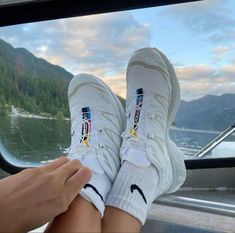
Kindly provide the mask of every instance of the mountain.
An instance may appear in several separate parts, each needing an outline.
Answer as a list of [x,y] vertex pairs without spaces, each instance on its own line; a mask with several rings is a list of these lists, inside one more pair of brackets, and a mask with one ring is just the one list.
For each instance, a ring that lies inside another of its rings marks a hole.
[[185,101],[181,101],[180,107],[176,117],[175,123],[177,127],[196,129],[211,130],[216,130],[220,131],[225,129],[235,123],[235,94],[224,94],[219,96],[211,95],[207,95],[199,99],[187,102]]
[[[26,49],[22,48],[15,48],[8,43],[0,39],[0,115],[6,103],[9,106],[14,105],[32,113],[40,114],[45,113],[53,115],[65,116],[69,116],[67,97],[67,91],[68,85],[73,76],[73,75],[61,67],[49,63],[45,60],[36,57]],[[177,127],[185,128],[211,130],[223,130],[232,125],[235,121],[235,94],[225,94],[220,96],[208,95],[196,100],[194,100],[187,102],[182,100],[175,122]],[[125,105],[125,101],[123,98],[119,97],[123,105]]]
[[15,48],[8,43],[0,39],[0,102],[6,103],[10,105],[14,105],[32,113],[49,113],[52,115],[56,115],[57,113],[61,113],[66,116],[68,116],[67,91],[68,85],[73,76],[72,74],[68,72],[60,66],[50,64],[46,60],[36,57],[26,49],[22,48]]

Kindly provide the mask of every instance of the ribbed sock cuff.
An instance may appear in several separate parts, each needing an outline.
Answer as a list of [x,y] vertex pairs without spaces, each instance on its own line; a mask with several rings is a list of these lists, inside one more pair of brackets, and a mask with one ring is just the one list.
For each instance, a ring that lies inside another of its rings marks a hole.
[[157,171],[151,166],[145,168],[141,168],[134,165],[126,161],[125,161],[122,166],[120,170],[112,187],[111,191],[107,197],[105,203],[106,206],[112,206],[120,209],[128,213],[136,218],[140,221],[142,225],[145,223],[147,216],[148,209],[152,202],[158,181]]
[[132,202],[130,200],[126,199],[122,196],[114,195],[108,195],[108,196],[105,203],[106,206],[110,206],[115,207],[124,211],[128,213],[134,217],[142,223],[140,224],[144,225],[145,222],[147,217],[147,210],[145,210],[141,209],[138,205],[136,205]]
[[105,173],[101,174],[98,174],[94,172],[92,172],[92,177],[88,183],[84,186],[80,192],[80,196],[90,202],[97,208],[103,218],[105,207],[104,202],[105,202],[107,195],[110,191],[111,187],[111,182],[107,175]]
[[102,217],[103,217],[105,208],[104,202],[101,199],[93,190],[89,189],[85,189],[83,188],[80,192],[80,196],[86,200],[92,203],[97,209],[100,212],[101,216]]

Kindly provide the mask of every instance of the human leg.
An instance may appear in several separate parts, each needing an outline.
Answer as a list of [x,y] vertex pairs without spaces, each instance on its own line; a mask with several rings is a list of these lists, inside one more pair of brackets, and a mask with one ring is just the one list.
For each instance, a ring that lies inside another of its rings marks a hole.
[[[80,74],[72,80],[69,86],[69,102],[71,117],[71,131],[72,139],[68,159],[77,159],[81,161],[82,165],[88,167],[92,172],[92,178],[84,187],[80,193],[81,198],[76,199],[65,214],[57,217],[49,228],[52,229],[69,229],[73,232],[79,232],[82,228],[84,233],[92,230],[100,232],[101,217],[103,216],[105,206],[104,203],[107,195],[111,188],[111,183],[114,179],[120,166],[119,151],[121,140],[121,134],[124,129],[124,111],[119,100],[103,82],[94,76],[86,74]],[[90,228],[94,220],[96,228]]]
[[78,197],[74,199],[74,200],[66,212],[56,217],[48,226],[45,232],[46,233],[57,233],[62,232],[60,233],[68,232],[68,233],[72,232],[76,233],[81,232],[81,233],[86,232],[101,232],[101,217],[100,213],[94,206],[94,205],[79,196]]
[[141,228],[141,224],[140,221],[128,213],[118,208],[117,208],[110,206],[106,206],[105,212],[104,216],[102,220],[102,232],[105,233],[122,233],[120,232],[126,233],[126,232],[130,233],[134,232],[135,233],[139,233]]
[[[127,70],[127,89],[126,108],[127,114],[126,130],[123,137],[123,143],[121,149],[122,166],[112,187],[112,189],[106,200],[106,205],[115,207],[131,215],[130,224],[134,218],[139,220],[139,224],[144,225],[147,215],[147,211],[154,200],[162,194],[169,193],[176,191],[185,180],[186,172],[183,159],[183,155],[169,137],[169,130],[175,116],[179,103],[179,85],[173,68],[166,57],[159,51],[155,49],[148,48],[137,51],[131,58]],[[105,233],[105,227],[110,230],[109,222],[105,218],[111,216],[115,208],[109,209],[106,207],[109,212],[103,220],[106,223],[102,229]],[[119,212],[119,217],[115,221],[117,226],[121,225],[122,219],[122,212]]]

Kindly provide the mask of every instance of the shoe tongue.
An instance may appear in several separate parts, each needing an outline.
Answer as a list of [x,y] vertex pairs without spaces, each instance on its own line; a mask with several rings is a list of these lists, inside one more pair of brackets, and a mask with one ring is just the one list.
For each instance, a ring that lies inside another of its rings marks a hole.
[[144,142],[139,141],[141,140],[136,140],[132,138],[130,138],[126,141],[125,146],[122,147],[120,152],[121,156],[122,162],[125,160],[130,162],[135,165],[139,167],[147,167],[151,164],[148,158],[147,151],[146,153]]

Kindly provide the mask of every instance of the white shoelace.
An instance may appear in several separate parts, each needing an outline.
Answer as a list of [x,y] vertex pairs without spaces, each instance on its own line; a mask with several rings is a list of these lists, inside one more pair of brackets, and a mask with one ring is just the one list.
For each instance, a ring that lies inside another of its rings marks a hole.
[[[102,135],[104,131],[102,127],[102,125],[106,124],[105,120],[100,117],[101,112],[96,110],[92,110],[91,113],[91,119],[84,119],[81,117],[77,117],[73,119],[71,134],[72,138],[72,142],[71,146],[67,149],[68,154],[72,157],[76,158],[79,153],[79,156],[85,155],[91,152],[97,152],[101,150],[101,149],[105,149],[105,145],[102,142]],[[91,120],[90,131],[85,134],[82,135],[82,130],[83,132],[82,126],[88,126],[89,125]],[[78,112],[76,116],[82,116],[82,112]],[[88,142],[85,141],[88,136]]]

